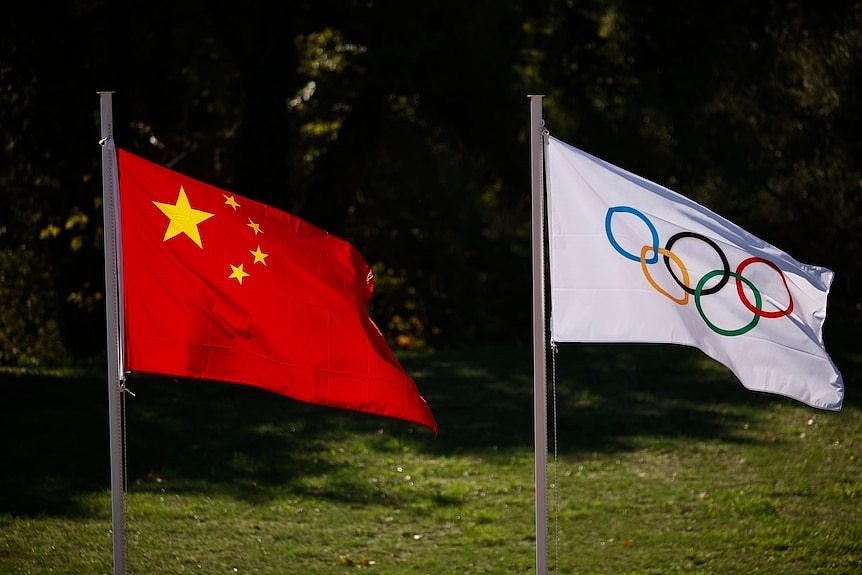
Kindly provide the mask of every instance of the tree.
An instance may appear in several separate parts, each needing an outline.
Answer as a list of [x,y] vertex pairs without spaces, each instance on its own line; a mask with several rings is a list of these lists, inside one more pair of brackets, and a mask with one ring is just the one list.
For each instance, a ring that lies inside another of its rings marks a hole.
[[437,347],[529,338],[529,202],[527,93],[544,93],[547,123],[556,136],[697,199],[804,261],[830,266],[838,272],[830,306],[835,321],[862,320],[862,303],[851,287],[862,278],[858,232],[860,221],[860,55],[862,51],[862,3],[840,2],[827,11],[807,3],[737,1],[679,6],[623,0],[578,2],[445,2],[439,3],[300,1],[283,6],[262,2],[131,2],[122,4],[82,0],[46,9],[33,2],[0,23],[0,187],[0,206],[9,217],[0,231],[0,270],[6,306],[0,327],[0,364],[89,356],[103,349],[101,212],[96,89],[115,89],[115,131],[122,147],[197,178],[288,210],[352,242],[373,263],[377,278],[373,315],[397,345]]

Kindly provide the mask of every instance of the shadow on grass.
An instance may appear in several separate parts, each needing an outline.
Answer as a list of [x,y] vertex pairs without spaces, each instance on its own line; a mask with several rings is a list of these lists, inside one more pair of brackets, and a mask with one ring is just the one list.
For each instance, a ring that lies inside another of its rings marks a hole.
[[[527,348],[500,348],[410,356],[403,361],[439,420],[440,436],[435,440],[427,430],[404,422],[305,404],[245,386],[138,376],[129,383],[138,396],[127,401],[128,477],[134,491],[161,490],[222,493],[243,500],[267,500],[282,486],[292,484],[295,492],[360,503],[379,500],[379,494],[350,483],[349,469],[330,453],[360,433],[366,446],[378,453],[397,452],[405,445],[440,456],[465,453],[490,454],[531,448],[533,440],[531,351]],[[776,396],[748,392],[726,370],[694,349],[656,345],[568,345],[562,346],[557,358],[557,410],[561,453],[608,452],[633,449],[647,441],[687,437],[698,440],[742,442],[742,422],[775,402],[796,403]],[[16,515],[93,515],[83,496],[109,489],[106,385],[98,373],[71,376],[21,375],[0,372],[0,512]],[[839,337],[830,350],[848,381],[857,381],[862,359],[857,348],[859,329]],[[328,480],[320,492],[296,481],[326,475]],[[848,394],[848,405],[859,400]],[[330,489],[344,482],[345,489]]]
[[[634,439],[650,436],[709,438],[735,441],[741,424],[739,410],[727,411],[724,404],[753,405],[764,400],[746,394],[729,372],[711,362],[696,350],[678,347],[648,345],[635,346],[561,345],[556,360],[556,408],[561,452],[588,452],[632,449]],[[437,416],[441,431],[440,440],[431,446],[441,453],[519,447],[533,444],[533,398],[531,356],[528,349],[473,351],[465,357],[430,358],[417,363],[426,395]],[[450,380],[453,366],[471,360],[478,366],[455,381]],[[549,391],[549,411],[553,413],[554,395]],[[548,387],[554,386],[549,375]]]
[[[569,454],[631,450],[647,442],[653,444],[682,437],[706,441],[749,442],[751,435],[743,432],[743,425],[770,406],[779,403],[805,408],[801,403],[777,395],[748,391],[731,372],[696,349],[682,346],[651,344],[560,344],[554,367],[549,368],[548,387],[553,388],[551,373],[556,372],[556,410],[560,453]],[[433,409],[441,431],[439,439],[428,447],[442,454],[465,451],[509,448],[533,444],[532,354],[528,348],[481,350],[423,358],[407,364],[419,377],[420,386]],[[857,345],[862,331],[858,328],[838,331],[827,345],[846,382],[858,381],[862,370],[862,353]],[[859,405],[862,401],[853,394],[851,382],[844,405]],[[549,415],[554,411],[553,391],[549,389]]]
[[103,382],[94,374],[70,376],[62,375],[19,375],[1,374],[0,379],[0,490],[0,513],[25,514],[74,514],[80,511],[76,496],[81,493],[106,488],[108,472],[107,402]]

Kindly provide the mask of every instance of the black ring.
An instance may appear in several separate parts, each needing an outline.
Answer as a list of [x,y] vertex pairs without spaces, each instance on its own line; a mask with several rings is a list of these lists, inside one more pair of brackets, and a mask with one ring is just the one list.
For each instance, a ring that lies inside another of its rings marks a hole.
[[[730,277],[730,270],[728,261],[724,253],[714,241],[709,238],[697,233],[691,232],[681,232],[670,237],[666,244],[665,249],[671,251],[673,245],[677,240],[688,237],[701,240],[714,249],[721,259],[723,268],[722,276],[719,282],[714,286],[708,289],[703,289],[700,295],[708,295],[713,294],[721,290],[728,281]],[[668,256],[663,256],[665,264],[671,276],[682,289],[689,294],[694,295],[696,290],[684,284],[675,274],[670,264],[670,260]]]

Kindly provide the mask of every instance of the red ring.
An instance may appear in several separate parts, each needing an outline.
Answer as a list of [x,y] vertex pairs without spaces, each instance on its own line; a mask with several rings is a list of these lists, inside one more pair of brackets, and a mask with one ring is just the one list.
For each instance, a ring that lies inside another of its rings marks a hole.
[[740,263],[736,270],[736,274],[742,276],[742,270],[750,264],[755,263],[762,263],[769,266],[779,273],[787,291],[789,303],[785,310],[773,311],[765,311],[758,308],[749,301],[743,290],[742,283],[738,277],[736,280],[737,290],[741,301],[748,309],[757,315],[766,318],[777,318],[789,315],[793,310],[794,304],[792,296],[783,273],[774,263],[765,259],[758,257],[750,257]]

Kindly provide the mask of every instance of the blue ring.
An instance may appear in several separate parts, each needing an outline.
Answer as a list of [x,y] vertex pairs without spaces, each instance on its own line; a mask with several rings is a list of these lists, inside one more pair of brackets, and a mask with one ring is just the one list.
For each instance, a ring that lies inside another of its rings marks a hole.
[[641,261],[640,255],[635,255],[628,252],[621,247],[614,238],[611,227],[611,222],[614,212],[620,212],[629,213],[638,217],[647,225],[652,237],[652,246],[653,256],[645,261],[648,264],[653,264],[658,261],[659,253],[659,242],[657,230],[648,218],[641,212],[629,206],[616,206],[608,209],[605,220],[605,230],[609,241],[616,251],[628,259],[637,262]]

